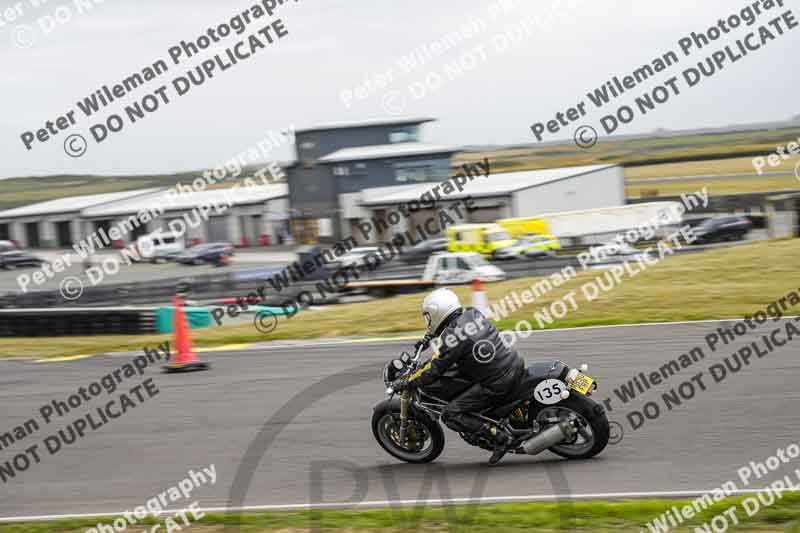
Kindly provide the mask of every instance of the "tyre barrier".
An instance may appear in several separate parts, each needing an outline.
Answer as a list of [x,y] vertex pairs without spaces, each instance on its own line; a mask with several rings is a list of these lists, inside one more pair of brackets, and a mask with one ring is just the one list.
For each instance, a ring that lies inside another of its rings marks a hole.
[[20,337],[97,335],[102,334],[139,334],[156,332],[156,308],[118,308],[53,308],[0,310],[0,337]]

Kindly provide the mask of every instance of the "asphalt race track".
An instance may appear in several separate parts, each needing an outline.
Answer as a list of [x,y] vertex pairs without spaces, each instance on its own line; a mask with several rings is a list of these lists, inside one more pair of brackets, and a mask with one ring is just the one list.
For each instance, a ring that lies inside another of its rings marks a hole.
[[[386,360],[411,343],[395,341],[280,347],[244,352],[213,352],[202,356],[213,364],[209,372],[165,376],[153,367],[123,383],[121,391],[151,376],[160,393],[51,457],[44,449],[41,461],[0,486],[0,517],[119,512],[137,507],[185,477],[188,470],[216,464],[217,485],[203,487],[190,496],[204,508],[226,507],[236,478],[235,493],[245,497],[229,503],[247,506],[479,497],[491,498],[675,491],[705,491],[730,480],[748,490],[793,472],[800,463],[743,487],[736,471],[751,460],[763,460],[798,439],[797,378],[800,368],[798,338],[717,384],[708,375],[707,368],[756,337],[745,338],[711,355],[703,339],[721,323],[703,323],[540,332],[520,344],[528,360],[559,358],[570,364],[589,363],[589,373],[599,379],[598,401],[613,395],[611,390],[640,372],[649,372],[701,344],[707,357],[625,406],[614,396],[610,420],[621,423],[625,436],[592,461],[566,462],[547,452],[537,456],[510,456],[495,468],[487,468],[488,453],[469,447],[450,431],[445,452],[433,466],[402,465],[382,451],[370,432],[371,407],[385,397],[378,373]],[[131,356],[100,356],[71,362],[39,364],[28,361],[0,361],[0,433],[38,415],[41,405],[64,398],[127,362]],[[671,412],[665,410],[659,396],[702,370],[707,389]],[[74,418],[68,414],[0,452],[0,464],[57,431]],[[662,404],[662,415],[634,432],[623,414],[652,400]],[[112,399],[105,393],[74,413],[75,418]],[[766,333],[783,324],[768,322],[758,333]]]

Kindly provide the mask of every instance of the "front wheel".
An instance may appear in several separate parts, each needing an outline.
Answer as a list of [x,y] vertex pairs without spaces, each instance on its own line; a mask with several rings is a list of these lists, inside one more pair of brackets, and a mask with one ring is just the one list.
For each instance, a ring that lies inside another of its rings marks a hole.
[[543,429],[555,423],[563,421],[570,421],[579,429],[573,439],[549,448],[551,452],[569,459],[587,459],[600,453],[608,444],[610,433],[609,424],[603,408],[591,399],[578,393],[573,392],[568,399],[551,406],[545,406],[536,414],[536,420]]
[[400,411],[399,400],[384,401],[375,408],[372,418],[372,430],[375,438],[384,450],[394,457],[409,463],[427,463],[436,459],[443,451],[445,440],[444,433],[439,423],[424,413],[415,413],[412,408],[409,414],[408,428],[404,442],[400,442]]

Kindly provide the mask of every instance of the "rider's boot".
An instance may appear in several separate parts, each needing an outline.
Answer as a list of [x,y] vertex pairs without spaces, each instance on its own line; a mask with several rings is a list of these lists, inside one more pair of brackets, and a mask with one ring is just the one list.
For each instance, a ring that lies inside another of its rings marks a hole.
[[512,438],[508,433],[493,426],[491,426],[488,430],[493,437],[495,442],[495,446],[494,451],[489,460],[489,465],[496,465],[504,456],[507,453],[512,442]]

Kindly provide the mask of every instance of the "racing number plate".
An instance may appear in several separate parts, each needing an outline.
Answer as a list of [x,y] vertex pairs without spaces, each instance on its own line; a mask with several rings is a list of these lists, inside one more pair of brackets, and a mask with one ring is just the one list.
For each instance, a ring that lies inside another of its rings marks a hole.
[[580,393],[585,395],[592,390],[594,383],[594,379],[582,373],[579,373],[575,380],[574,380],[570,386],[571,389],[575,390]]

